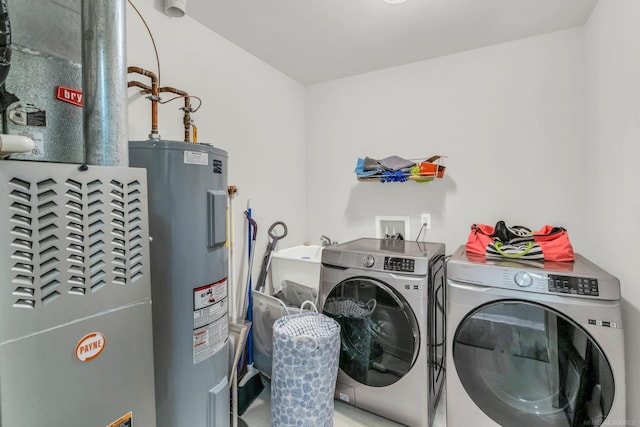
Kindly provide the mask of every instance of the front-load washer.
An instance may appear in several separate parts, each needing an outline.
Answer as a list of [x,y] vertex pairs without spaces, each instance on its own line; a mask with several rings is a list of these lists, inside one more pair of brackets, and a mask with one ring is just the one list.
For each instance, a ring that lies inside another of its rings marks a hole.
[[339,245],[324,247],[320,272],[319,306],[323,313],[336,319],[341,326],[341,345],[339,367],[336,389],[336,398],[360,408],[412,427],[426,427],[432,424],[445,376],[445,298],[446,286],[444,268],[445,244],[395,240],[386,240],[363,238]]
[[448,327],[447,332],[447,425],[451,427],[483,426],[535,426],[539,427],[625,425],[625,375],[623,333],[619,280],[578,254],[574,262],[544,262],[505,260],[490,260],[468,253],[462,245],[447,262]]

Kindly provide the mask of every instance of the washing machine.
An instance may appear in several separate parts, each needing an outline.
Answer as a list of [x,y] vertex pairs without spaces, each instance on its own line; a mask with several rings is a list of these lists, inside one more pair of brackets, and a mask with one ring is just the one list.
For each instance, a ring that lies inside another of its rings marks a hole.
[[339,400],[403,424],[415,427],[431,426],[445,379],[445,294],[446,290],[444,254],[445,244],[395,240],[386,240],[363,238],[335,246],[324,247],[320,272],[319,306],[324,314],[334,318],[341,325],[341,345],[339,367],[335,396]]
[[619,280],[577,253],[575,262],[543,262],[506,260],[490,260],[467,253],[463,245],[453,255],[447,264],[448,327],[447,332],[447,425],[451,427],[483,426],[536,426],[540,427],[621,425],[625,424],[625,375],[623,333]]

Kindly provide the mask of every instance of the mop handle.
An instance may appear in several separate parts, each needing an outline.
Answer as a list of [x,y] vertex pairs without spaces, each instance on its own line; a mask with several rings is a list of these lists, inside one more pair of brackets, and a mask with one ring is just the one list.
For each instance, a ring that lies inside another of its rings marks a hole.
[[247,318],[251,325],[248,332],[247,352],[248,360],[248,365],[253,365],[253,317],[252,313],[253,309],[252,286],[252,267],[255,248],[255,243],[257,235],[257,223],[252,217],[252,210],[248,205],[246,214],[248,222],[248,252],[249,264],[248,268],[247,298]]

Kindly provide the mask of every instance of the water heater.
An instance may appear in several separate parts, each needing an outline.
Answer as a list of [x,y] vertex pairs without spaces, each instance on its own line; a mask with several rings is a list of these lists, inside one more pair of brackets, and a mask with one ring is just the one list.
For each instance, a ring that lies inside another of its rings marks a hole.
[[226,229],[227,191],[227,152],[205,144],[150,140],[129,143],[129,158],[131,166],[146,168],[148,181],[151,260],[154,356],[157,418],[158,427],[194,426],[203,427],[225,427],[229,425],[229,397],[227,373],[229,366],[229,336]]

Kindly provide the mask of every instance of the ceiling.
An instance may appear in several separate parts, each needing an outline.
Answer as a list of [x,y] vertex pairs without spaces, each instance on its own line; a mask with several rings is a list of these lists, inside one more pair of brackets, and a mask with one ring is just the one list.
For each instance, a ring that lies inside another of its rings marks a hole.
[[409,0],[401,4],[389,4],[381,0],[188,0],[187,14],[223,37],[301,83],[312,84],[523,38],[583,25],[598,0]]

